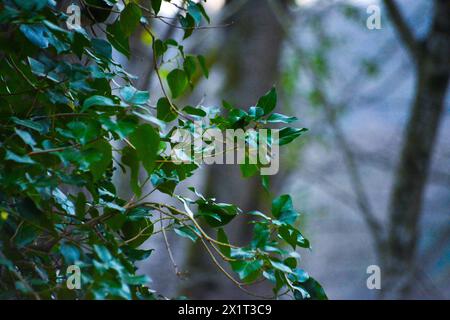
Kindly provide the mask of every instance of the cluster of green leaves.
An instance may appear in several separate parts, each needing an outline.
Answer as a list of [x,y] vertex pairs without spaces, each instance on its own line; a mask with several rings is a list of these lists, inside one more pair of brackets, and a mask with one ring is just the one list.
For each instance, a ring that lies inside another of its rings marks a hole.
[[[67,30],[65,8],[60,8],[53,0],[1,0],[0,5],[0,137],[0,285],[2,298],[82,299],[154,299],[158,296],[149,288],[149,277],[137,274],[135,262],[149,258],[153,250],[143,250],[139,246],[156,233],[174,231],[179,235],[204,244],[208,252],[219,255],[230,264],[242,281],[234,280],[239,287],[263,277],[274,283],[275,296],[289,291],[297,298],[326,298],[319,284],[297,265],[297,247],[309,248],[309,243],[295,226],[298,215],[289,196],[284,195],[273,200],[271,215],[258,212],[244,213],[232,204],[217,203],[214,199],[207,199],[193,189],[198,199],[192,200],[176,194],[176,187],[200,166],[196,162],[175,164],[167,153],[173,145],[169,134],[176,128],[192,128],[196,119],[209,118],[211,127],[223,129],[267,126],[273,123],[291,123],[295,118],[273,113],[276,103],[276,93],[273,89],[246,111],[224,102],[226,117],[202,106],[177,106],[174,101],[192,87],[198,72],[209,76],[204,57],[185,54],[183,46],[174,39],[162,40],[153,31],[152,24],[158,22],[161,0],[148,1],[148,8],[135,1],[92,0],[82,1],[84,11],[102,32],[101,36],[83,27]],[[135,32],[147,32],[152,40],[154,66],[162,87],[163,96],[152,106],[149,92],[139,90],[133,86],[133,78],[113,57],[114,50],[130,58],[129,38]],[[254,216],[254,238],[247,247],[238,247],[229,243],[223,227],[242,214]],[[180,26],[185,29],[184,39],[188,38],[196,27],[210,20],[201,4],[185,0],[179,16]],[[180,200],[181,209],[162,203],[147,202],[142,190],[151,184],[155,189]],[[129,173],[130,188],[134,195],[131,199],[121,199],[112,180],[115,169]],[[66,268],[75,263],[82,270],[82,289],[70,291],[65,284]],[[176,65],[164,77],[159,70],[170,48],[176,50]],[[280,141],[287,145],[305,130],[287,127],[281,130]],[[217,238],[210,236],[200,227],[204,223],[217,230]],[[255,175],[259,171],[243,167],[244,176]],[[105,7],[119,13],[114,15],[104,14]],[[160,229],[156,230],[157,222],[168,221]],[[139,170],[145,169],[145,177]]]

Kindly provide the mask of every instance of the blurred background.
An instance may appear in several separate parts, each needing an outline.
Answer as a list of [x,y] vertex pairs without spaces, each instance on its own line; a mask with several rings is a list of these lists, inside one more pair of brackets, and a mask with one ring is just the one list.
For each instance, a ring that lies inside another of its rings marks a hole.
[[[186,51],[204,55],[210,70],[210,78],[200,82],[184,103],[215,107],[224,99],[245,109],[253,104],[275,84],[280,97],[276,111],[299,117],[298,126],[310,128],[309,133],[292,143],[282,156],[281,172],[270,180],[273,195],[290,193],[298,210],[303,213],[299,229],[311,240],[313,249],[301,252],[301,265],[322,284],[330,299],[378,299],[387,298],[450,299],[450,99],[447,94],[450,60],[450,1],[442,0],[353,1],[295,0],[207,0],[206,7],[212,18],[212,27],[198,30],[187,44]],[[139,267],[155,281],[151,287],[167,297],[187,296],[200,299],[248,299],[253,298],[235,288],[198,247],[169,234],[169,240],[177,265],[186,274],[177,277],[161,235],[156,235],[144,247],[156,249],[151,259]],[[203,166],[199,176],[186,182],[185,186],[195,186],[203,193],[224,202],[236,203],[245,211],[271,207],[269,197],[262,191],[259,180],[240,178],[239,169],[231,165]],[[148,39],[137,36],[132,43],[133,50],[140,53],[135,59],[127,62],[129,70],[141,78],[140,89],[159,90],[152,69]],[[243,243],[250,237],[245,217],[228,229],[232,242]],[[369,290],[366,283],[368,277],[367,268],[372,265],[380,266],[382,290]],[[154,25],[161,37],[181,39],[183,31],[170,24]],[[169,17],[177,15],[176,7],[163,4],[162,15]],[[367,21],[373,18],[379,13],[382,28],[368,28]],[[165,201],[165,195],[154,193],[152,197]],[[261,284],[253,290],[263,292],[268,289]]]

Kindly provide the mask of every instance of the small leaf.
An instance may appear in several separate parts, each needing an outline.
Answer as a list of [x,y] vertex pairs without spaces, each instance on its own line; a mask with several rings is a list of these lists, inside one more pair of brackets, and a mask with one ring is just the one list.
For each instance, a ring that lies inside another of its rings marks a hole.
[[205,56],[199,55],[197,57],[198,61],[203,73],[207,79],[209,76],[209,72],[207,66],[206,61],[204,57]]
[[34,164],[35,162],[27,155],[25,155],[21,156],[16,154],[9,150],[6,151],[5,160],[15,161],[14,162],[25,164]]
[[275,88],[273,88],[268,92],[267,92],[264,96],[260,98],[257,104],[257,106],[263,109],[265,115],[269,114],[276,106],[277,100],[277,94]]
[[32,147],[33,147],[37,144],[36,143],[32,136],[26,131],[25,131],[15,128],[15,131],[18,136],[28,145]]
[[186,226],[181,226],[183,227],[176,228],[174,229],[175,233],[182,237],[188,238],[195,243],[198,238],[198,235],[188,227]]
[[188,79],[186,74],[183,70],[179,69],[174,69],[168,74],[167,79],[169,87],[172,93],[173,98],[176,98],[180,96],[185,90],[188,84]]
[[151,0],[151,6],[153,10],[156,13],[154,14],[158,14],[160,10],[161,6],[162,0]]
[[14,117],[12,117],[13,122],[17,124],[34,130],[40,133],[44,133],[45,129],[42,124],[39,123],[39,122],[28,120],[24,120]]
[[201,23],[202,17],[202,13],[196,3],[191,2],[188,6],[188,12],[193,18],[197,26]]
[[296,117],[290,117],[282,114],[276,113],[274,113],[270,115],[267,120],[268,123],[290,123],[295,121],[298,120]]
[[95,95],[88,98],[84,101],[83,106],[81,112],[83,112],[92,107],[93,106],[115,106],[115,104],[111,98],[110,100],[110,98],[98,95]]
[[140,105],[144,104],[148,101],[150,97],[148,91],[140,91],[135,88],[131,86],[125,86],[127,87],[123,87],[120,91],[120,95],[123,99],[126,102],[130,104],[135,104]]
[[168,99],[164,97],[158,100],[157,105],[157,118],[161,120],[166,122],[170,122],[176,119],[177,118],[177,114],[173,109]]
[[282,129],[279,132],[279,146],[284,145],[289,143],[304,133],[308,131],[305,127],[300,129],[287,127]]
[[191,106],[185,106],[187,107],[183,108],[183,112],[187,113],[188,114],[201,117],[204,117],[208,114],[205,111],[200,108],[195,108]]
[[110,261],[112,258],[112,256],[108,249],[105,246],[101,245],[94,245],[94,248],[95,252],[100,259],[104,262],[110,262]]
[[270,260],[271,265],[276,269],[283,272],[288,273],[292,273],[292,272],[291,268],[290,268],[283,263],[272,260]]

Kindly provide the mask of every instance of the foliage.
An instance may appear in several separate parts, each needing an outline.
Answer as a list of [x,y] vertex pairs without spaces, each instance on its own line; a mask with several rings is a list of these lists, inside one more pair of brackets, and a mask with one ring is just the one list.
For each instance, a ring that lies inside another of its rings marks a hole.
[[[151,25],[161,20],[158,15],[162,0],[146,1],[147,7],[136,1],[125,2],[96,0],[83,1],[83,10],[102,33],[98,35],[89,27],[67,30],[65,22],[68,16],[53,0],[1,0],[0,5],[1,42],[0,63],[0,159],[0,282],[2,298],[71,299],[154,299],[159,297],[152,289],[148,277],[136,274],[135,262],[150,258],[153,250],[143,250],[138,247],[153,235],[171,231],[192,241],[201,242],[217,264],[227,262],[240,280],[227,275],[242,290],[247,284],[264,279],[273,283],[274,298],[289,292],[296,298],[326,298],[320,285],[297,265],[299,258],[296,248],[311,248],[296,226],[299,213],[294,209],[290,195],[283,195],[274,199],[271,213],[251,212],[243,214],[237,206],[206,198],[192,188],[193,199],[176,194],[176,186],[195,172],[199,163],[174,163],[166,152],[174,145],[169,136],[176,127],[191,130],[195,120],[209,119],[210,127],[223,129],[234,128],[265,127],[273,123],[291,123],[295,118],[273,113],[277,101],[275,89],[270,91],[248,110],[239,109],[224,102],[225,111],[199,106],[179,107],[174,100],[187,94],[199,72],[209,76],[204,57],[185,54],[183,45],[173,39],[159,39]],[[130,58],[129,38],[135,32],[146,32],[151,37],[155,68],[164,96],[159,98],[156,107],[150,103],[150,92],[137,90],[133,85],[134,78],[116,60],[119,53]],[[244,215],[253,216],[253,239],[247,246],[239,247],[229,243],[223,226]],[[195,28],[210,20],[201,4],[188,0],[180,10],[179,24],[185,30],[184,39],[189,38]],[[163,203],[147,202],[142,190],[150,186],[179,200],[180,208]],[[115,170],[129,173],[129,184],[134,196],[130,199],[121,199],[112,179]],[[82,288],[70,291],[65,285],[66,267],[76,263],[82,270]],[[176,65],[165,77],[160,71],[163,59],[169,50],[177,50]],[[281,130],[281,140],[287,145],[305,130],[287,127]],[[204,229],[205,224],[217,231],[217,237],[209,236]],[[244,177],[259,173],[243,165]],[[145,168],[145,177],[139,170]]]

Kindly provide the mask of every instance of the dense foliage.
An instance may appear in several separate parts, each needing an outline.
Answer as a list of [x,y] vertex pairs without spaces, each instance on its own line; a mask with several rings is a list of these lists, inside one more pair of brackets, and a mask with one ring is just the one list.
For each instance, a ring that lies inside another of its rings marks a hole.
[[[152,25],[163,20],[158,15],[162,0],[143,1],[81,0],[83,19],[92,20],[74,29],[66,28],[67,10],[52,0],[1,0],[0,5],[0,137],[0,298],[63,299],[158,299],[147,276],[136,274],[135,262],[151,258],[152,250],[143,250],[139,246],[153,235],[174,232],[188,241],[201,242],[217,266],[241,289],[247,291],[246,285],[262,280],[273,282],[274,298],[289,292],[297,299],[326,297],[320,285],[297,265],[300,257],[295,251],[299,247],[309,249],[310,245],[297,228],[299,213],[294,209],[290,195],[282,195],[273,199],[271,212],[243,212],[233,204],[218,203],[215,199],[204,197],[192,187],[192,199],[177,194],[176,187],[199,167],[199,163],[173,163],[169,151],[174,144],[169,135],[177,128],[192,130],[194,121],[206,118],[209,128],[231,129],[263,128],[275,123],[291,123],[294,118],[274,113],[276,94],[274,88],[247,110],[239,109],[224,101],[223,108],[209,108],[202,106],[181,106],[175,102],[193,88],[193,79],[201,74],[209,76],[204,57],[186,54],[182,45],[174,39],[160,40]],[[159,80],[163,94],[159,99],[133,87],[134,78],[116,60],[119,55],[131,57],[129,38],[135,32],[146,33],[151,42],[155,72]],[[186,0],[175,23],[184,30],[184,40],[201,24],[208,23],[209,19],[201,3]],[[246,246],[240,247],[230,244],[223,227],[231,221],[245,216],[253,217],[253,240]],[[121,199],[113,182],[113,173],[118,170],[126,172],[134,195],[131,199]],[[143,189],[167,193],[181,203],[179,207],[148,201]],[[78,265],[82,273],[80,290],[72,290],[66,286],[66,271],[69,265]],[[306,130],[287,127],[280,131],[280,144],[288,144]],[[248,177],[259,174],[260,164],[241,164],[243,176]],[[227,262],[240,280],[235,278],[221,266]],[[263,186],[268,189],[268,177],[262,177]]]

